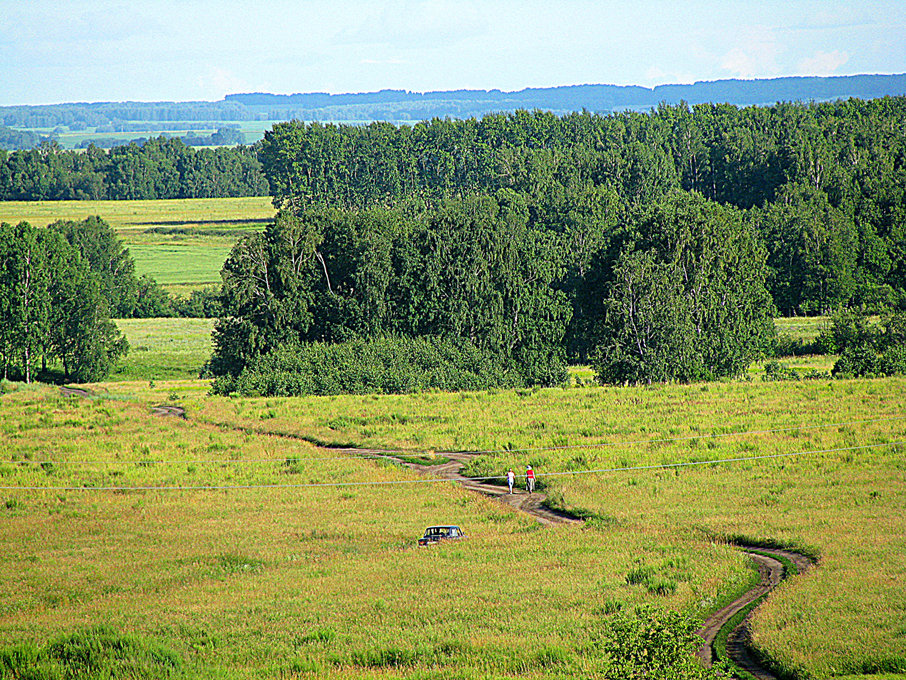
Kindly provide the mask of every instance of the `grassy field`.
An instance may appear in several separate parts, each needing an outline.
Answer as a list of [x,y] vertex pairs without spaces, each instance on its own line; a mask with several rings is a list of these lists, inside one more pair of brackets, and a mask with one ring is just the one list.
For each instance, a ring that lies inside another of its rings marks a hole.
[[775,324],[777,329],[778,335],[784,335],[807,342],[813,341],[821,331],[826,330],[830,322],[829,317],[823,316],[815,317],[792,317],[776,319]]
[[[0,514],[0,648],[19,659],[48,643],[86,639],[150,650],[145,677],[566,677],[602,675],[609,663],[595,643],[603,622],[619,608],[652,600],[668,607],[700,613],[752,576],[737,551],[700,538],[685,542],[668,533],[563,527],[543,530],[530,519],[448,484],[421,484],[411,472],[394,466],[315,450],[304,441],[253,434],[234,424],[213,428],[191,412],[188,420],[155,418],[141,403],[144,398],[204,402],[187,384],[144,385],[117,383],[118,391],[93,400],[65,398],[50,388],[14,391],[0,398],[3,486]],[[658,595],[625,577],[642,562],[664,564],[682,576],[678,587]],[[467,541],[427,550],[413,546],[424,527],[442,520],[467,527]],[[212,485],[233,488],[168,491],[109,491],[107,486]]]
[[0,201],[0,221],[12,223],[26,221],[36,226],[45,226],[56,220],[79,220],[98,214],[119,232],[141,231],[151,227],[172,226],[219,227],[224,224],[264,223],[273,218],[274,210],[269,197],[249,197],[245,198],[115,201]]
[[129,354],[114,371],[111,380],[138,380],[192,379],[198,377],[201,368],[211,355],[211,334],[214,324],[214,319],[165,318],[161,319],[122,319],[116,321],[117,326],[126,337],[130,346]]
[[151,201],[70,201],[0,202],[0,221],[12,223],[27,221],[34,225],[43,226],[60,219],[80,220],[92,215],[99,215],[114,227],[135,259],[137,273],[150,275],[171,293],[184,296],[196,289],[220,283],[219,272],[232,247],[240,236],[254,230],[260,230],[275,214],[269,197],[245,198],[157,200]]
[[[736,535],[793,545],[819,555],[821,567],[781,588],[757,614],[755,640],[788,668],[803,670],[817,678],[906,668],[903,607],[906,596],[906,446],[902,402],[906,378],[867,381],[747,382],[643,388],[592,387],[451,394],[277,399],[209,398],[204,381],[118,381],[95,386],[103,396],[93,400],[64,399],[51,389],[20,390],[0,398],[3,485],[80,487],[84,490],[2,490],[0,647],[23,641],[39,644],[100,623],[170,652],[186,677],[592,677],[605,673],[606,663],[593,642],[613,612],[647,601],[701,616],[752,576],[743,559],[721,541]],[[380,484],[415,479],[407,470],[315,449],[307,442],[399,448],[428,453],[450,449],[484,450],[470,472],[487,475],[531,461],[554,502],[582,510],[591,518],[587,526],[541,529],[526,518],[446,484]],[[472,537],[466,542],[425,552],[410,547],[425,524],[459,522]],[[102,486],[307,484],[327,482],[351,486],[124,492],[90,490]],[[188,421],[149,416],[150,405],[184,404]],[[679,462],[700,464],[691,467],[554,475]],[[753,459],[809,451],[805,456]],[[742,456],[753,460],[708,463]]]

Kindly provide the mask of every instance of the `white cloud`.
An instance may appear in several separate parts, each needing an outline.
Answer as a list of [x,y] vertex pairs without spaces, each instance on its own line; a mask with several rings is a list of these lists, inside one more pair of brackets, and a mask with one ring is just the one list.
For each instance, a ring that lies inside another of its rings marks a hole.
[[203,93],[202,98],[218,99],[227,94],[239,92],[247,92],[254,89],[251,85],[230,71],[217,67],[210,67],[198,80],[197,84],[199,92]]
[[799,72],[806,75],[815,75],[817,76],[834,74],[838,69],[849,61],[849,55],[847,52],[836,50],[828,52],[818,50],[812,57],[804,59],[798,64]]
[[748,30],[745,35],[741,37],[739,46],[735,47],[724,55],[720,63],[721,67],[736,77],[745,78],[768,77],[775,75],[779,71],[777,59],[781,51],[780,45],[772,31],[762,27],[758,27]]

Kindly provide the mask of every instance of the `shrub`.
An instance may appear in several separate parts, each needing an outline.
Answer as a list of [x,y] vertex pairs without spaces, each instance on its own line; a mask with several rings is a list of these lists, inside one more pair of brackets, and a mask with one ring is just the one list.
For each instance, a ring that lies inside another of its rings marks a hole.
[[764,364],[765,374],[761,377],[765,381],[795,381],[800,379],[800,375],[796,370],[777,361],[771,361]]
[[696,679],[717,677],[715,670],[704,668],[697,659],[696,652],[701,644],[701,639],[696,633],[698,622],[680,613],[648,606],[629,611],[621,610],[616,612],[608,622],[603,634],[597,645],[611,657],[612,665],[609,677],[661,679],[674,678]]
[[431,389],[450,391],[476,390],[524,386],[527,380],[517,371],[504,366],[500,361],[468,342],[430,337],[426,338],[385,338],[374,340],[354,340],[339,344],[312,343],[302,347],[287,346],[253,360],[236,378],[219,376],[212,387],[215,394],[226,394],[237,392],[244,395],[281,396],[382,393],[408,393]]

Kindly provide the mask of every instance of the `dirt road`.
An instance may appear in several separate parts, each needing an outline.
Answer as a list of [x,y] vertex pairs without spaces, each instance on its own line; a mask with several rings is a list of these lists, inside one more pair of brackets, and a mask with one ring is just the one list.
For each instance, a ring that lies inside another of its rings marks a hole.
[[[800,573],[812,567],[813,563],[805,556],[789,551],[740,545],[741,549],[756,563],[761,579],[760,584],[709,617],[698,632],[703,639],[703,644],[697,655],[707,667],[712,664],[714,638],[734,615],[749,604],[774,589],[785,577],[785,567],[777,557],[785,557],[795,564]],[[545,494],[538,492],[528,494],[524,490],[510,495],[505,487],[470,479],[462,475],[461,470],[474,455],[465,453],[444,453],[450,461],[441,465],[422,465],[399,461],[423,474],[438,478],[447,478],[461,483],[465,488],[494,498],[530,515],[543,524],[582,523],[581,519],[544,507]],[[776,676],[761,665],[749,651],[748,644],[748,617],[730,633],[726,651],[736,664],[759,680],[777,680]]]

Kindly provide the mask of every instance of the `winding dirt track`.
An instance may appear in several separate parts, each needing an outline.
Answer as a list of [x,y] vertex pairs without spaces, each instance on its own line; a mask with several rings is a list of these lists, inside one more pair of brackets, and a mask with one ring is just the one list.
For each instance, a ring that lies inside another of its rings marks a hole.
[[[741,545],[739,547],[756,563],[761,579],[760,584],[709,617],[697,633],[704,641],[697,655],[706,666],[711,666],[713,659],[713,642],[718,633],[734,615],[750,603],[774,589],[786,577],[783,563],[774,557],[784,557],[793,562],[801,573],[814,565],[806,556],[789,551]],[[532,516],[541,523],[546,525],[567,523],[580,524],[582,520],[564,513],[558,513],[544,506],[545,495],[538,492],[531,494],[521,492],[509,494],[505,488],[493,484],[477,482],[463,476],[460,471],[474,455],[463,453],[444,453],[450,462],[440,465],[421,465],[399,461],[423,474],[457,481],[465,488],[494,498]],[[749,637],[748,616],[744,621],[732,631],[728,638],[727,653],[736,664],[759,680],[777,680],[776,676],[761,665],[750,652],[748,644]],[[363,454],[363,450],[345,449],[348,454]]]
[[[782,562],[774,557],[785,557],[794,563],[800,574],[815,565],[808,557],[795,552],[744,545],[738,545],[755,563],[761,577],[760,584],[709,617],[697,632],[704,642],[697,655],[706,666],[711,666],[713,659],[713,642],[718,633],[736,613],[755,600],[776,588],[785,578],[785,569]],[[476,455],[467,453],[443,453],[449,462],[438,465],[420,465],[397,458],[398,462],[422,474],[458,482],[466,489],[491,497],[531,516],[544,525],[565,524],[580,524],[584,521],[569,514],[555,511],[544,506],[545,494],[537,492],[531,494],[521,491],[511,494],[502,486],[470,479],[462,475],[461,470]],[[759,680],[778,680],[776,676],[761,665],[751,653],[748,643],[750,637],[748,617],[729,634],[726,652],[736,664]],[[351,456],[380,455],[392,458],[397,451],[340,448],[330,450],[336,453],[345,453]],[[186,420],[186,411],[178,406],[158,406],[151,409],[152,413],[159,416],[177,416]],[[83,388],[61,387],[61,392],[67,396],[88,397],[94,396],[92,392]]]

